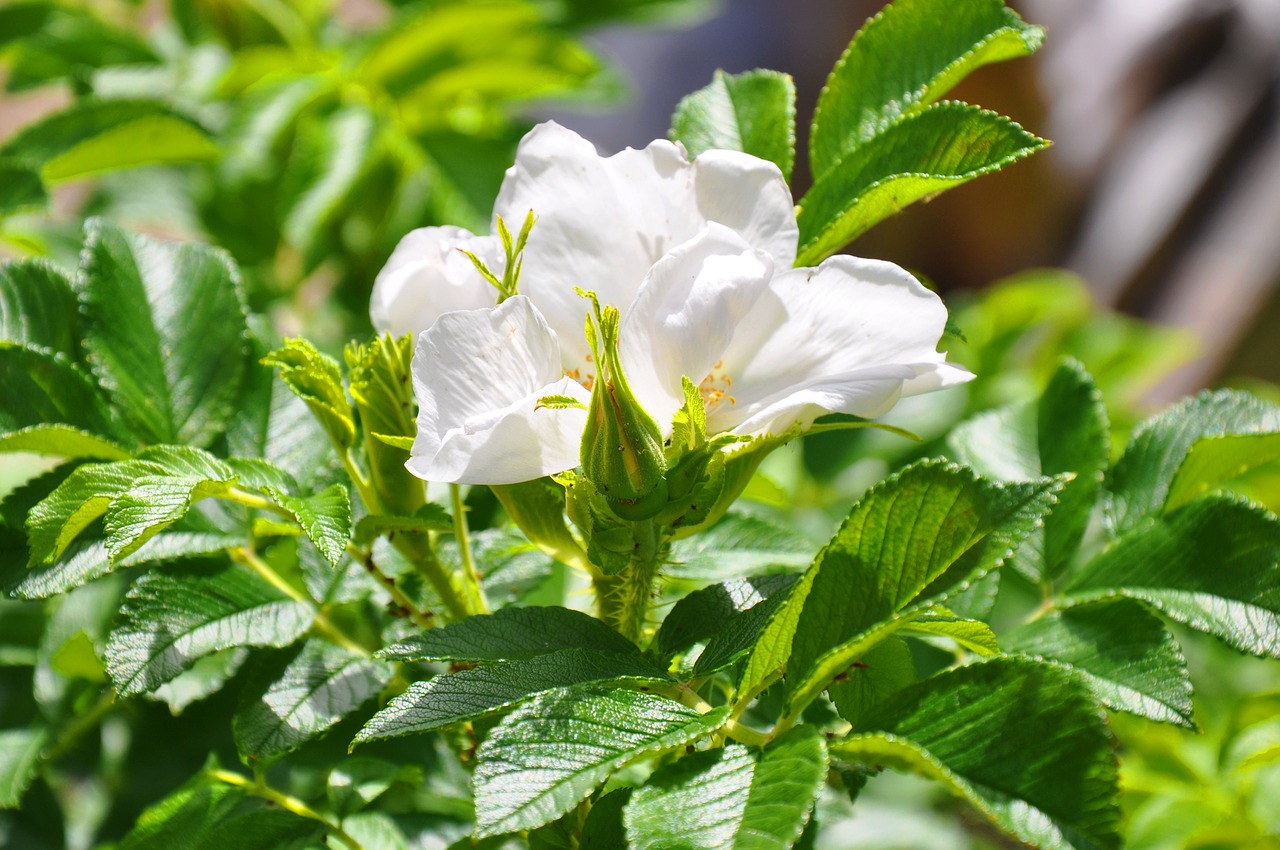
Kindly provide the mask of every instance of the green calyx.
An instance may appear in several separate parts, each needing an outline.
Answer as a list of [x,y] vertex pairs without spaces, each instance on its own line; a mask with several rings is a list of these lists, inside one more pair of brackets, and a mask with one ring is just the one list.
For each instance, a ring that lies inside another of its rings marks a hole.
[[586,332],[599,372],[593,387],[580,458],[583,473],[603,496],[617,517],[631,521],[646,519],[656,515],[667,503],[666,463],[662,434],[657,422],[646,412],[635,397],[621,367],[618,341],[620,317],[617,309],[611,306],[601,307],[593,293],[579,292],[592,301],[594,316],[587,319]]
[[535,221],[533,211],[529,210],[520,230],[514,237],[501,216],[496,216],[496,227],[503,246],[505,258],[502,275],[499,276],[488,267],[480,257],[469,251],[463,251],[477,270],[498,292],[498,305],[518,293],[518,285],[523,263],[522,254]]

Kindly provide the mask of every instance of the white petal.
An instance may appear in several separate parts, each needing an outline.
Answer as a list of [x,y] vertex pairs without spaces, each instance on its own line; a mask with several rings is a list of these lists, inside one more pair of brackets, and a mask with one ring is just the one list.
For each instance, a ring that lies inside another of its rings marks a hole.
[[568,395],[586,403],[590,394],[575,382],[562,377],[561,357],[555,334],[528,298],[517,295],[495,308],[446,313],[419,337],[412,368],[419,407],[418,432],[407,467],[417,476],[430,480],[478,484],[505,484],[529,480],[576,466],[586,410],[538,407],[538,400],[549,395]]
[[743,322],[724,357],[724,372],[732,379],[733,403],[709,412],[709,428],[747,433],[776,432],[789,427],[788,416],[805,426],[822,412],[842,412],[870,418],[885,414],[903,393],[915,394],[971,378],[964,370],[946,363],[935,348],[946,324],[946,312],[939,298],[902,269],[890,263],[845,256],[832,257],[816,269],[794,269],[778,274]]
[[466,250],[478,255],[497,275],[502,273],[503,255],[498,237],[487,236],[477,237],[461,227],[443,226],[414,229],[401,239],[386,264],[376,277],[371,300],[370,312],[372,323],[379,332],[388,331],[397,336],[424,331],[444,312],[477,309],[493,305],[498,297],[495,289],[482,277],[462,251]]
[[623,319],[620,348],[623,368],[639,401],[664,430],[670,426],[672,416],[683,404],[682,375],[698,383],[712,370],[732,338],[735,328],[767,287],[774,267],[769,255],[750,249],[741,237],[727,227],[713,223],[693,239],[674,249],[652,267],[633,305]]
[[570,365],[580,364],[588,351],[581,331],[589,305],[574,293],[574,286],[596,291],[601,301],[624,310],[633,301],[649,268],[674,247],[694,237],[713,219],[741,233],[753,247],[761,247],[790,264],[796,249],[795,221],[788,187],[775,165],[743,154],[704,155],[691,164],[682,146],[660,139],[642,150],[627,149],[610,157],[600,158],[591,142],[550,121],[535,127],[522,141],[495,204],[495,213],[510,223],[521,221],[530,209],[537,218],[526,249],[520,290],[531,296],[559,334]]

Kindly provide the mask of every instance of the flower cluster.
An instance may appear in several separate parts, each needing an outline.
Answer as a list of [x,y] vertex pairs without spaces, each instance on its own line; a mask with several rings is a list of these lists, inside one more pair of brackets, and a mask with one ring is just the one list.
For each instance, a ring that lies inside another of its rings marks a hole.
[[670,438],[673,418],[686,403],[686,380],[698,389],[709,434],[734,434],[746,440],[797,433],[828,412],[872,418],[885,414],[900,398],[963,382],[972,376],[935,351],[947,317],[940,300],[901,268],[886,262],[836,255],[815,268],[794,268],[798,235],[790,191],[776,165],[741,152],[709,150],[690,162],[680,144],[663,141],[603,158],[590,143],[561,126],[545,122],[524,137],[495,204],[495,221],[520,222],[532,211],[536,218],[519,261],[518,293],[501,299],[478,265],[503,275],[510,255],[498,236],[475,236],[456,227],[427,227],[406,235],[376,280],[371,311],[375,327],[397,334],[419,333],[412,371],[420,412],[409,470],[428,480],[483,484],[517,483],[577,467],[593,389],[601,370],[583,325],[595,321],[585,290],[619,315],[614,361],[643,409]]

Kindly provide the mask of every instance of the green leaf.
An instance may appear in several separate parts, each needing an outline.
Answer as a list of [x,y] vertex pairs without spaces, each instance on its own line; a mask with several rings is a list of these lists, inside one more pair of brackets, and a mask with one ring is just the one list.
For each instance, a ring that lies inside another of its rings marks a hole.
[[[0,41],[8,37],[16,41],[7,59],[9,70],[6,88],[12,91],[29,90],[57,80],[64,80],[74,90],[90,80],[96,70],[114,65],[147,65],[158,62],[159,58],[136,33],[110,25],[99,16],[101,10],[58,3],[16,3],[5,7],[0,26]],[[7,29],[14,22],[16,32]]]
[[48,205],[49,198],[38,170],[28,165],[8,160],[0,160],[0,219],[15,214],[41,209]]
[[901,637],[890,636],[875,645],[841,676],[829,686],[828,693],[839,714],[855,728],[862,728],[864,718],[871,709],[916,681],[916,671],[909,646]]
[[958,617],[946,608],[939,606],[913,619],[901,629],[901,634],[916,637],[941,637],[953,641],[961,647],[982,656],[991,656],[1001,654],[1000,647],[993,632],[988,624],[979,620]]
[[1041,45],[1045,33],[1040,27],[1028,26],[1000,0],[895,0],[861,28],[835,66],[819,98],[810,138],[811,169],[816,179],[835,169],[845,157],[895,124],[937,100],[977,67],[1033,53]]
[[12,434],[32,429],[37,432],[49,424],[61,424],[109,439],[121,439],[125,433],[108,408],[98,388],[86,374],[63,356],[0,343],[0,385],[6,389],[0,396],[0,434]]
[[129,457],[129,451],[112,440],[60,423],[53,423],[28,427],[0,436],[0,453],[20,452],[71,459],[78,458],[118,460]]
[[1209,632],[1240,651],[1280,659],[1280,523],[1274,515],[1252,504],[1220,494],[1200,499],[1168,513],[1143,519],[1081,570],[1065,592],[1076,601],[1086,601],[1122,595],[1150,603],[1164,614],[1197,630]]
[[262,360],[263,364],[278,369],[280,377],[293,392],[304,401],[329,435],[335,446],[344,449],[353,445],[355,433],[354,418],[343,387],[341,370],[337,361],[322,353],[306,339],[287,339],[285,345],[273,351]]
[[127,594],[118,623],[107,642],[106,665],[121,697],[154,690],[205,655],[235,646],[282,647],[292,643],[311,626],[315,612],[311,606],[255,574],[237,566],[212,565],[183,567],[145,574]]
[[913,202],[1000,169],[1043,148],[1048,144],[999,114],[959,103],[945,102],[906,117],[849,154],[817,180],[799,203],[800,250],[795,265],[812,267],[880,221]]
[[693,670],[693,677],[701,677],[729,667],[746,653],[751,652],[751,660],[743,677],[742,690],[753,688],[770,677],[776,668],[774,663],[779,653],[784,653],[792,620],[786,616],[774,621],[780,608],[791,604],[790,597],[797,582],[796,576],[786,576],[787,581],[777,584],[769,596],[729,619],[711,638],[696,659]]
[[220,783],[197,781],[177,791],[144,811],[133,828],[117,846],[118,850],[197,850],[201,845],[202,839],[228,818],[244,797],[244,792],[237,788]]
[[302,528],[306,535],[331,564],[336,565],[343,558],[351,532],[351,512],[350,497],[344,484],[337,483],[324,490],[306,498],[295,497],[269,486],[266,491],[276,503],[289,512]]
[[352,653],[327,641],[312,640],[307,642],[278,679],[270,684],[265,691],[242,703],[234,718],[233,727],[237,748],[243,757],[269,760],[296,748],[325,732],[372,698],[391,678],[391,666]]
[[524,704],[508,715],[479,747],[474,777],[478,837],[537,827],[558,818],[581,801],[617,769],[642,755],[689,744],[717,729],[730,714],[727,705],[702,714],[666,698],[624,690],[573,690],[551,692]]
[[817,729],[805,725],[779,738],[761,753],[740,745],[694,753],[655,772],[646,784],[635,791],[624,815],[631,848],[644,850],[787,850],[799,839],[827,773],[826,747]]
[[153,700],[165,703],[174,717],[179,716],[187,707],[220,691],[240,669],[249,655],[249,650],[240,646],[208,655],[198,660],[189,668],[148,695]]
[[11,592],[15,597],[25,599],[44,599],[83,585],[116,569],[212,555],[243,544],[243,536],[214,532],[168,531],[153,536],[132,553],[113,562],[103,541],[98,540],[79,542],[68,548],[65,556],[50,564],[33,566]]
[[647,687],[673,683],[665,673],[637,656],[574,648],[559,650],[527,659],[512,661],[439,675],[428,681],[415,682],[369,721],[355,738],[356,743],[431,731],[498,712],[536,696],[580,685]]
[[1009,633],[1003,641],[1007,652],[1065,665],[1080,674],[1103,705],[1158,721],[1193,727],[1192,686],[1181,648],[1160,620],[1145,605],[1124,598],[1055,610]]
[[742,151],[777,164],[786,179],[790,180],[795,154],[795,86],[790,76],[776,71],[757,70],[731,75],[717,70],[711,84],[679,101],[672,119],[671,137],[681,142],[693,158],[711,148]]
[[1109,457],[1109,423],[1101,395],[1083,367],[1075,360],[1066,360],[1057,368],[1038,402],[981,414],[954,429],[948,439],[958,459],[987,477],[1006,480],[1032,480],[1044,475],[1072,473],[1076,476],[1062,486],[1057,506],[1011,563],[1033,583],[1060,576],[1075,554],[1096,503]]
[[103,172],[154,164],[210,161],[219,155],[218,147],[198,124],[158,102],[145,101],[85,99],[26,126],[0,147],[0,156],[38,167],[44,181],[56,183]]
[[79,346],[80,338],[78,303],[71,283],[57,267],[43,259],[11,260],[0,265],[0,340],[16,343],[25,347],[63,355],[74,362],[80,358]]
[[678,601],[664,619],[656,637],[656,645],[659,652],[668,657],[699,642],[714,636],[739,614],[758,605],[775,594],[788,588],[796,580],[796,576],[785,574],[772,574],[745,579],[737,579],[710,586],[693,592]]
[[[1158,513],[1166,506],[1172,485],[1187,455],[1201,438],[1225,435],[1262,434],[1280,432],[1280,408],[1243,392],[1228,390],[1201,393],[1178,404],[1143,422],[1135,431],[1123,455],[1112,468],[1107,485],[1111,495],[1107,519],[1117,534],[1135,526],[1146,516]],[[1232,448],[1224,458],[1215,456],[1219,450],[1209,449],[1210,454],[1199,458],[1180,489],[1179,498],[1184,499],[1213,477],[1215,472],[1202,468],[1204,461],[1238,460]],[[1233,477],[1239,468],[1219,468],[1217,474]]]
[[1257,468],[1280,459],[1280,432],[1258,434],[1223,435],[1201,438],[1192,445],[1175,476],[1165,502],[1165,510],[1172,510],[1233,480]]
[[14,809],[20,806],[22,796],[35,776],[40,754],[48,741],[47,731],[35,728],[0,730],[0,809]]
[[455,528],[453,521],[444,508],[435,503],[428,503],[425,510],[420,510],[418,516],[366,515],[355,524],[353,542],[362,546],[370,544],[378,538],[384,536],[390,539],[400,535],[424,536],[433,531],[452,533]]
[[812,588],[800,617],[789,662],[792,708],[800,709],[874,642],[906,624],[929,601],[937,602],[1000,566],[1052,508],[1060,481],[1045,479],[1030,483],[1002,484],[985,481],[963,467],[929,460],[913,465],[872,489],[858,502],[843,525],[804,576]]
[[411,366],[414,342],[412,335],[407,334],[397,340],[384,333],[367,345],[349,344],[344,353],[348,369],[350,394],[358,411],[365,436],[364,445],[372,484],[386,514],[410,516],[423,507],[425,496],[423,484],[404,468],[409,456],[407,449],[387,444],[388,435],[412,439],[417,433]]
[[195,503],[204,498],[226,494],[235,480],[234,474],[222,464],[216,464],[216,468],[192,475],[144,475],[132,481],[127,491],[116,495],[108,507],[104,522],[106,549],[114,561],[133,552],[156,534],[184,517]]
[[1059,668],[1015,659],[998,659],[943,673],[920,682],[881,705],[865,719],[866,734],[855,735],[831,746],[832,756],[876,767],[886,766],[938,780],[1005,831],[1032,846],[1053,850],[1071,847],[1081,850],[1120,848],[1117,770],[1110,737],[1086,687]]
[[[85,345],[93,370],[123,419],[144,443],[206,444],[224,430],[234,410],[243,382],[247,356],[245,321],[238,272],[229,257],[215,249],[195,244],[169,245],[123,231],[96,218],[88,221],[79,282],[86,316]],[[198,329],[190,324],[194,316],[200,317]]]
[[632,789],[622,788],[605,794],[593,802],[581,831],[579,846],[583,850],[605,850],[627,846],[624,822],[624,808],[630,800]]
[[808,565],[813,557],[815,545],[792,529],[773,524],[761,518],[745,514],[730,513],[709,529],[694,536],[677,541],[672,545],[670,573],[681,578],[717,581],[754,575],[773,569],[800,568]]
[[351,105],[328,117],[319,135],[320,146],[313,164],[314,172],[310,183],[289,209],[284,222],[284,232],[288,241],[302,253],[308,271],[320,263],[328,246],[329,226],[336,222],[345,204],[362,178],[380,154],[376,133],[377,120],[371,110],[363,105]]
[[475,662],[525,660],[561,650],[572,649],[590,650],[619,655],[639,655],[639,648],[601,621],[582,612],[559,607],[518,607],[502,609],[490,615],[473,616],[444,627],[427,631],[386,647],[377,653],[379,658],[395,661],[452,661]]
[[225,153],[218,166],[220,174],[229,186],[236,187],[260,180],[272,180],[278,177],[279,159],[290,131],[295,127],[299,116],[308,107],[330,92],[333,83],[320,74],[294,77],[282,74],[264,77],[241,96],[229,102],[232,112],[222,136]]
[[295,850],[324,845],[324,826],[316,821],[282,809],[264,808],[235,815],[218,822],[202,835],[196,850],[222,850],[229,847],[238,850]]

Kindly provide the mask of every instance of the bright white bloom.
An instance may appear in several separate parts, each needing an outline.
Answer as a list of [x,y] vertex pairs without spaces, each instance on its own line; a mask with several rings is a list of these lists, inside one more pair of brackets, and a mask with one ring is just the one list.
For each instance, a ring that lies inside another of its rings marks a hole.
[[[971,379],[935,350],[947,317],[940,300],[895,264],[843,256],[831,258],[815,269],[792,269],[798,237],[789,189],[776,165],[742,153],[710,150],[690,163],[681,147],[664,141],[602,159],[588,142],[556,124],[542,124],[524,137],[494,209],[507,222],[520,221],[531,208],[538,217],[525,250],[519,294],[496,308],[462,304],[470,296],[491,305],[497,294],[456,250],[459,246],[500,263],[500,250],[462,231],[416,230],[428,244],[393,256],[375,288],[375,326],[422,330],[412,368],[420,407],[419,432],[408,468],[427,480],[493,484],[515,483],[577,466],[587,411],[560,403],[538,404],[552,395],[587,403],[596,374],[582,330],[591,305],[574,291],[587,288],[621,311],[621,363],[639,403],[666,429],[683,402],[682,377],[697,382],[708,416],[708,431],[757,436],[807,428],[816,417],[836,411],[871,418],[884,414],[901,398]],[[466,266],[450,264],[450,249]]]
[[457,310],[476,309],[493,306],[497,295],[464,252],[471,252],[491,267],[499,266],[503,254],[501,244],[497,236],[476,236],[462,228],[450,226],[417,228],[402,238],[375,280],[370,311],[373,326],[380,332],[388,331],[397,337],[426,330],[441,314]]

